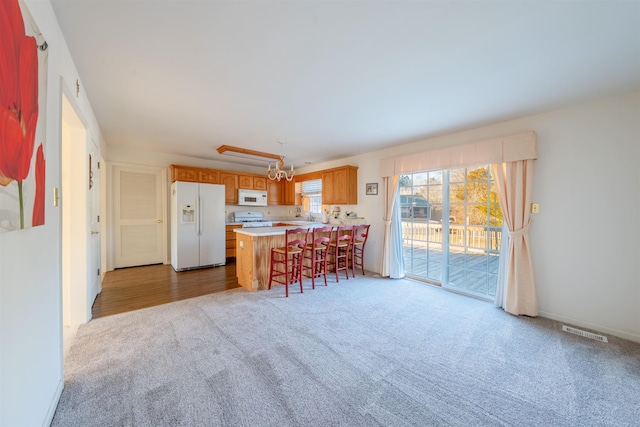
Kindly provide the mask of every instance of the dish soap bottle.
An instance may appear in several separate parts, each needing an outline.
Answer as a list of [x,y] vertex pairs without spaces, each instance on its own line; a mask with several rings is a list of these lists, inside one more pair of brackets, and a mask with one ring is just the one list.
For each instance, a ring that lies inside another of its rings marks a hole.
[[329,216],[327,211],[325,210],[323,210],[322,215],[322,223],[324,224],[328,224],[329,222]]

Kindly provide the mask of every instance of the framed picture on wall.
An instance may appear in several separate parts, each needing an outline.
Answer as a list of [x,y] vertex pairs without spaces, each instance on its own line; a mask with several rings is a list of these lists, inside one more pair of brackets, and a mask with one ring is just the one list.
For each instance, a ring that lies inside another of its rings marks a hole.
[[1,84],[0,99],[0,233],[9,232],[44,225],[45,218],[46,136],[47,86],[48,64],[48,45],[23,1],[19,0],[2,0],[0,34],[1,45],[0,54]]
[[366,186],[366,195],[377,195],[378,193],[378,183],[367,183]]

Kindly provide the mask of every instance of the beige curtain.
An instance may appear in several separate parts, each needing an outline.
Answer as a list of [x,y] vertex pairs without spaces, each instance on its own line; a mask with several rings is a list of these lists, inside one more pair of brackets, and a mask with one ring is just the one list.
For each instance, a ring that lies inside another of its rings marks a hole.
[[[501,205],[509,231],[508,258],[504,300],[498,304],[510,313],[536,316],[538,312],[537,301],[529,251],[528,229],[529,225],[529,199],[531,192],[531,174],[532,160],[537,158],[537,138],[534,130],[521,133],[401,155],[381,160],[380,171],[385,186],[384,237],[382,275],[389,276],[393,271],[392,262],[398,251],[402,257],[402,247],[401,236],[397,236],[398,242],[393,242],[392,221],[394,193],[401,175],[427,171],[451,169],[488,164],[492,164],[500,183]],[[501,256],[501,263],[505,257]]]
[[504,220],[508,229],[508,240],[506,264],[506,274],[502,277],[505,283],[498,283],[498,287],[503,286],[503,300],[496,302],[508,312],[515,315],[538,316],[538,305],[530,253],[529,237],[530,217],[529,209],[531,192],[533,160],[520,160],[492,165]]
[[381,276],[384,277],[389,277],[391,268],[392,257],[392,253],[394,246],[391,236],[391,222],[393,214],[394,204],[400,176],[389,176],[382,178],[382,189],[384,214],[383,218],[384,224],[382,261]]
[[411,173],[450,169],[487,164],[496,164],[537,158],[536,135],[533,131],[523,133],[443,148],[408,154],[381,160],[381,177],[398,176]]

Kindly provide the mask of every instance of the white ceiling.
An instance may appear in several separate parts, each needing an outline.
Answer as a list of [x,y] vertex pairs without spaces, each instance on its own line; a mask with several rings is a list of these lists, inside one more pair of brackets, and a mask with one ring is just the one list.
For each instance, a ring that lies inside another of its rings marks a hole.
[[296,167],[355,154],[640,89],[640,2],[524,1],[245,1],[165,0],[51,0],[107,144],[234,162],[242,159],[219,156],[214,149],[223,144],[286,155],[287,168],[292,160]]

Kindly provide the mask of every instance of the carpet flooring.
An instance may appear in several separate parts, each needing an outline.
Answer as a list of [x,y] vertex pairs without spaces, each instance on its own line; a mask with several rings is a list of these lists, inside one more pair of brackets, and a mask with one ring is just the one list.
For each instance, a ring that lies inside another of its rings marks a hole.
[[543,318],[514,317],[487,303],[413,281],[360,277],[299,292],[294,289],[286,299],[283,287],[253,293],[238,289],[98,319],[79,327],[65,362],[65,386],[52,425],[59,426],[640,426],[640,344],[609,336],[608,344],[561,332],[562,324]]

